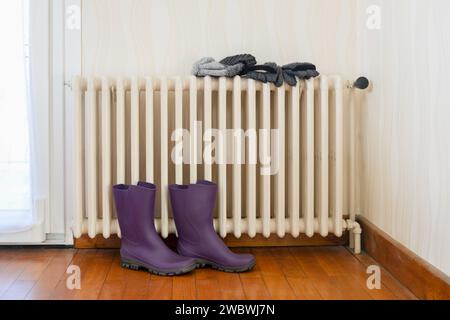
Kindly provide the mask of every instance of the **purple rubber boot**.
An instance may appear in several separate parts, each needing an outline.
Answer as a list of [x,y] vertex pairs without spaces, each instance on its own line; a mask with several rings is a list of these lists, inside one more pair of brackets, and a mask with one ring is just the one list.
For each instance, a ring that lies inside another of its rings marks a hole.
[[183,257],[177,254],[168,248],[157,233],[154,224],[154,211],[155,197],[157,189],[155,185],[141,182],[136,186],[118,185],[113,187],[113,192],[122,236],[121,251],[122,267],[135,270],[146,270],[154,274],[166,276],[178,275],[190,272],[195,269],[197,265],[195,259]]
[[171,185],[169,188],[173,213],[179,237],[178,244],[178,252],[183,256],[195,258],[200,266],[210,266],[216,269],[227,272],[245,272],[251,270],[255,264],[255,258],[249,254],[236,254],[230,251],[214,230],[213,221],[213,213],[215,205],[217,193],[217,185],[211,182],[205,181],[200,181],[195,184],[183,186],[179,185]]

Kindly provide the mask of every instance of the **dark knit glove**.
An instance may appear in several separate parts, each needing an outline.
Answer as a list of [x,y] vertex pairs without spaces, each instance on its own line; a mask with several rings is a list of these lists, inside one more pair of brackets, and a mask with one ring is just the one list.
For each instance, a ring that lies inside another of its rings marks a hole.
[[278,88],[282,86],[284,81],[283,76],[282,68],[277,65],[278,64],[272,63],[267,63],[263,65],[258,65],[251,67],[247,68],[247,72],[243,77],[266,83],[274,83]]
[[310,63],[292,63],[282,67],[283,71],[283,77],[286,82],[291,86],[295,86],[297,83],[297,79],[306,80],[319,76],[321,74],[316,70],[316,66]]
[[243,69],[241,73],[241,74],[245,74],[246,73],[248,68],[256,65],[257,63],[256,59],[253,55],[247,54],[239,54],[241,55],[237,55],[224,58],[220,63],[227,66],[243,65]]

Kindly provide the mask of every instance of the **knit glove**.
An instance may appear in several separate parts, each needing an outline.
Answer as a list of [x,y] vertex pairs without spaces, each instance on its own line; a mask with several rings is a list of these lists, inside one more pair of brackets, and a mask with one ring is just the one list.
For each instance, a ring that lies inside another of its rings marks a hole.
[[321,74],[316,70],[316,66],[310,63],[292,63],[282,67],[284,80],[291,86],[297,86],[297,79],[306,80],[319,76]]
[[199,77],[211,76],[214,77],[233,77],[240,74],[244,68],[244,64],[228,65],[215,61],[213,58],[207,57],[208,58],[203,58],[195,63],[193,67],[192,74]]
[[274,83],[278,88],[282,86],[284,81],[283,76],[282,68],[275,63],[266,63],[263,65],[258,65],[251,67],[247,68],[247,72],[243,77],[266,83]]
[[247,54],[241,54],[239,55],[231,56],[223,59],[223,60],[219,62],[227,66],[232,66],[241,64],[243,65],[243,69],[241,73],[242,74],[248,73],[247,72],[248,68],[249,68],[256,65],[257,63],[256,59],[253,55]]

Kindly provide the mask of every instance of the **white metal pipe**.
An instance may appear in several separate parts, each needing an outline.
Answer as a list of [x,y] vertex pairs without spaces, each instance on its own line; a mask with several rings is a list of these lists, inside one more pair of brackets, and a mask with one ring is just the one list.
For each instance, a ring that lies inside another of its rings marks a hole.
[[362,231],[361,227],[359,223],[350,219],[343,222],[343,228],[350,231],[350,245],[349,247],[354,250],[352,251],[356,254],[360,254],[361,252],[361,235]]
[[305,177],[303,180],[306,184],[304,191],[305,191],[304,198],[302,203],[303,211],[306,217],[305,219],[306,227],[306,233],[308,237],[312,237],[314,234],[314,192],[315,188],[314,173],[315,169],[314,158],[314,153],[315,149],[314,142],[314,133],[315,129],[314,122],[314,82],[312,79],[307,81],[306,112],[306,145],[303,150],[305,153],[303,158],[305,163],[305,168],[304,173]]
[[[248,147],[246,187],[246,194],[247,198],[246,207],[247,218],[249,227],[248,233],[251,238],[256,237],[256,218],[257,182],[256,171],[257,167],[256,163],[257,157],[257,149],[256,140],[252,141],[250,136],[248,143]],[[256,130],[257,126],[256,115],[256,94],[255,81],[251,79],[248,80],[247,93],[247,128],[249,131]]]
[[168,153],[168,108],[168,95],[167,84],[166,80],[162,77],[161,84],[161,97],[160,95],[161,102],[160,115],[161,133],[160,131],[161,139],[161,183],[160,187],[161,197],[161,233],[162,237],[167,238],[169,234],[168,223],[169,220],[168,215],[168,186],[169,182],[168,169],[168,160],[169,162]]
[[288,170],[289,174],[288,175],[288,210],[292,227],[291,233],[293,237],[298,237],[300,234],[300,226],[299,222],[300,218],[300,164],[301,160],[300,149],[300,97],[301,89],[298,82],[297,86],[291,91],[289,107],[290,107],[289,128],[289,137],[288,160],[289,167]]
[[118,184],[125,184],[125,179],[126,162],[125,145],[126,142],[125,137],[125,123],[126,119],[125,114],[125,91],[123,79],[119,77],[117,80],[116,94],[117,98],[116,127],[116,144],[117,142],[116,151],[116,159],[117,181]]
[[320,234],[325,238],[328,234],[329,200],[328,198],[329,194],[329,152],[329,99],[328,97],[329,93],[328,78],[324,75],[321,79],[320,98],[320,148],[318,153],[319,163],[319,206],[318,210],[320,229]]
[[[175,91],[176,87],[176,77],[169,78],[166,78],[167,82],[168,91],[171,92]],[[189,91],[192,77],[183,77],[182,80],[183,91]],[[196,85],[198,90],[204,90],[206,78],[196,78]],[[233,91],[233,79],[224,78],[226,91]],[[153,82],[153,90],[157,92],[161,89],[161,78],[155,78]],[[220,79],[213,78],[212,81],[212,91],[219,91],[220,83]],[[145,78],[138,78],[139,85],[139,89],[142,90],[146,89],[146,85]],[[262,92],[265,84],[261,82],[255,82],[255,88],[257,92]],[[312,82],[315,88],[319,88],[322,76],[315,79],[307,80]],[[131,89],[131,82],[128,78],[123,78],[124,87],[127,91]],[[94,78],[94,84],[97,91],[101,89],[101,78]],[[118,86],[117,85],[117,79],[113,78],[109,78],[111,88]],[[81,90],[86,90],[87,84],[86,79],[81,79]],[[272,84],[267,84],[271,92],[276,92],[279,88]],[[247,90],[248,82],[244,81],[242,83],[242,89]],[[285,89],[289,91],[293,88],[286,85]],[[334,84],[330,82],[330,89],[334,89]],[[305,86],[305,81],[301,81],[300,85]]]
[[102,99],[102,119],[101,117],[102,139],[102,188],[103,230],[103,235],[106,240],[111,236],[111,232],[110,228],[111,224],[111,195],[112,191],[111,168],[111,97],[109,87],[108,80],[106,77],[102,79],[102,89],[101,93]]
[[350,176],[349,183],[349,209],[350,219],[354,221],[356,220],[356,202],[357,179],[356,181],[357,173],[357,154],[356,150],[357,142],[357,138],[356,119],[355,114],[356,112],[354,102],[354,95],[350,93],[349,98],[349,124],[350,128],[349,141],[348,145],[349,145]]
[[[181,78],[177,77],[176,79],[175,102],[175,127],[178,131],[183,129],[183,95]],[[182,185],[183,183],[183,161],[175,165],[175,175],[176,175],[175,179],[177,184]],[[183,141],[177,141],[177,143],[183,143]]]
[[335,84],[335,97],[336,101],[335,112],[335,128],[334,132],[335,144],[335,154],[336,158],[335,163],[335,184],[334,188],[335,192],[335,208],[334,214],[335,228],[334,233],[337,237],[341,237],[343,233],[342,222],[343,217],[344,181],[343,173],[344,169],[344,159],[343,161],[344,153],[344,130],[343,123],[344,119],[343,114],[343,83],[341,77],[335,77],[333,80]]
[[140,113],[139,106],[139,93],[138,80],[135,76],[131,82],[131,124],[130,128],[131,132],[131,180],[132,184],[137,184],[140,179],[140,142],[139,131],[140,133],[139,124]]
[[146,81],[146,128],[146,170],[147,182],[154,182],[155,178],[154,171],[154,103],[153,99],[154,99],[153,85],[152,78],[147,78]]
[[[227,140],[224,134],[218,144],[220,161],[219,168],[219,193],[218,197],[219,205],[219,227],[221,237],[226,237],[227,233],[226,223],[227,221],[227,173],[226,156]],[[218,81],[220,82],[219,97],[219,128],[218,128],[221,132],[225,132],[227,125],[227,112],[226,114],[227,105],[226,78],[222,78]]]
[[190,182],[194,184],[197,182],[197,153],[200,146],[198,146],[198,135],[196,127],[197,115],[197,95],[198,91],[197,86],[197,78],[193,76],[191,77],[190,86],[190,137],[191,137],[190,144]]
[[[171,234],[175,234],[176,230],[174,220],[170,218],[167,223],[169,232]],[[233,219],[227,219],[225,222],[227,233],[232,234],[233,232]],[[118,219],[113,219],[111,225],[111,233],[115,235],[118,231]],[[259,218],[255,221],[257,233],[261,233],[263,229],[263,220]],[[276,233],[276,219],[272,219],[269,221],[269,225],[271,233]],[[82,223],[82,233],[86,233],[88,229],[88,221],[86,218]],[[103,223],[99,218],[96,222],[97,230],[102,233]],[[244,221],[242,224],[242,233],[248,233],[249,229],[249,225]],[[156,219],[155,224],[157,231],[160,232],[162,223],[161,219]],[[314,229],[315,233],[319,233],[320,229],[319,226],[318,219],[315,219],[314,224]],[[300,233],[305,233],[305,224],[303,218],[300,221]],[[290,219],[286,219],[286,228],[287,232],[291,232],[292,227],[290,221]],[[219,219],[214,219],[213,223],[216,230],[217,230],[220,223]],[[329,232],[333,232],[333,224],[331,218],[329,224],[330,227]],[[346,223],[346,221],[342,221],[344,229],[348,230]],[[360,248],[360,244],[357,244],[355,249]],[[360,232],[359,235],[359,239],[357,236],[357,240],[360,239]]]
[[75,111],[74,112],[74,153],[75,157],[74,166],[74,218],[74,223],[73,230],[75,238],[78,238],[82,236],[83,212],[83,181],[82,177],[83,173],[83,151],[82,130],[82,123],[83,107],[81,85],[80,77],[75,77],[73,81],[74,99],[75,103],[74,104]]
[[242,179],[242,172],[241,167],[243,152],[241,136],[242,132],[241,101],[241,78],[236,76],[234,80],[233,99],[233,127],[235,130],[233,145],[233,151],[234,159],[232,169],[233,179],[232,208],[232,212],[234,223],[234,234],[237,238],[241,238],[242,210],[242,193],[241,189]]
[[89,224],[88,225],[88,233],[90,238],[94,238],[97,234],[96,225],[98,210],[97,174],[97,109],[97,97],[92,78],[88,79],[86,117],[86,165],[86,205]]
[[[260,195],[263,221],[263,234],[266,238],[270,237],[271,231],[270,227],[271,211],[271,176],[267,174],[261,176],[260,180],[261,186],[261,191]],[[270,87],[268,84],[264,84],[262,94],[262,105],[261,116],[262,128],[266,135],[266,141],[262,141],[264,147],[266,151],[266,155],[271,153],[270,128],[271,130],[271,111],[270,104],[271,100],[270,95]],[[270,170],[270,166],[269,168],[264,168]]]
[[275,183],[274,187],[275,191],[275,201],[274,205],[277,224],[277,235],[283,239],[286,233],[285,222],[285,145],[285,137],[286,135],[285,130],[286,126],[285,113],[285,90],[284,85],[276,91],[276,105],[275,120],[278,133],[278,141],[272,141],[271,144],[276,143],[276,148],[277,152],[274,154],[276,165],[275,167],[278,171],[275,176]]
[[[210,76],[204,78],[204,132],[207,133],[212,127],[212,81]],[[210,181],[213,179],[212,174],[212,165],[209,163],[204,163],[204,176],[206,180]]]

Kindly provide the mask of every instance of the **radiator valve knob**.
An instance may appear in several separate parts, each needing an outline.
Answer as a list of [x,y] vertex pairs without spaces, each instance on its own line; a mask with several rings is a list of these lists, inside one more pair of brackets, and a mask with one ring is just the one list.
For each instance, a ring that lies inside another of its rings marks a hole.
[[369,80],[365,77],[360,77],[354,82],[353,87],[356,88],[363,90],[367,89],[368,88],[370,84]]

